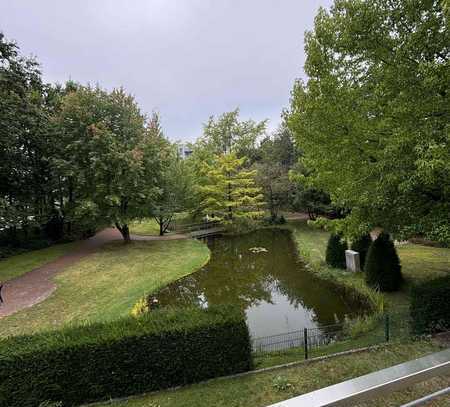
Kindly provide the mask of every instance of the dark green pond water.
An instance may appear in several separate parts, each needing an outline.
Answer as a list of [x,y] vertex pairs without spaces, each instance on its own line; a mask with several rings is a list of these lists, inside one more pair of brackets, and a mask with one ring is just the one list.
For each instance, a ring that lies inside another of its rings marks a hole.
[[[339,295],[309,273],[298,257],[296,247],[288,230],[265,229],[241,236],[211,238],[208,242],[212,255],[211,260],[203,269],[173,283],[159,292],[156,296],[162,306],[179,306],[196,304],[202,307],[206,307],[211,304],[238,304],[245,313],[252,338],[283,333],[308,328],[323,328],[327,325],[342,321],[345,315],[351,315],[351,309]],[[265,248],[267,252],[255,253],[248,249],[257,247]]]

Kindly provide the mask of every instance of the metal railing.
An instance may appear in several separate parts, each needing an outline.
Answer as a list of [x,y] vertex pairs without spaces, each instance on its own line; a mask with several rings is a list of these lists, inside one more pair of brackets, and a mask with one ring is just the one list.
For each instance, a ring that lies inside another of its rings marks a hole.
[[[316,407],[339,406],[347,406],[384,396],[391,392],[404,389],[412,385],[429,379],[437,376],[446,375],[450,375],[450,348],[421,358],[400,364],[353,379],[349,380],[271,405],[270,407]],[[437,397],[447,393],[447,388],[440,391],[421,400],[430,401],[430,396]],[[419,399],[405,406],[416,406]]]
[[299,330],[262,337],[252,338],[252,349],[256,353],[282,352],[294,348],[307,359],[313,356],[326,354],[389,342],[393,340],[403,340],[414,336],[411,329],[409,310],[405,309],[402,311],[369,317],[362,328],[355,326],[362,321],[350,321],[312,328],[304,328]]
[[186,233],[193,232],[201,230],[205,230],[220,226],[223,224],[219,221],[213,221],[215,220],[212,221],[195,223],[185,224],[174,221],[169,225],[169,230],[182,233]]
[[419,399],[412,401],[401,406],[402,407],[413,407],[422,406],[439,397],[446,396],[444,395],[450,394],[450,387],[449,387],[442,389],[431,394],[425,396]]

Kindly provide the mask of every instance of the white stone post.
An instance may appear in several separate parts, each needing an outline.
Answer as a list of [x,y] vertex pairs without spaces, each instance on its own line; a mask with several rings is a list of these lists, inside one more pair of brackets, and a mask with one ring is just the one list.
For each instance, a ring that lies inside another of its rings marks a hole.
[[346,259],[346,266],[347,270],[354,272],[358,272],[361,271],[360,262],[360,255],[358,252],[351,250],[347,250],[345,251]]

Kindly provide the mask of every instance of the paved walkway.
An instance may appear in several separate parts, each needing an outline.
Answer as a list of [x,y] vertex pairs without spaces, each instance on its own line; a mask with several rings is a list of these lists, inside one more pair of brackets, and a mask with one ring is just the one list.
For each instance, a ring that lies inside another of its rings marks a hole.
[[[19,277],[5,282],[2,291],[2,296],[5,302],[0,305],[0,318],[10,315],[25,308],[31,307],[47,298],[56,289],[56,285],[53,281],[53,276],[80,260],[80,259],[97,251],[102,245],[111,241],[123,239],[117,229],[113,228],[107,228],[88,239],[80,242],[79,246],[75,250],[56,259]],[[132,240],[174,240],[187,238],[187,235],[176,234],[161,237],[157,236],[144,236],[132,235]]]

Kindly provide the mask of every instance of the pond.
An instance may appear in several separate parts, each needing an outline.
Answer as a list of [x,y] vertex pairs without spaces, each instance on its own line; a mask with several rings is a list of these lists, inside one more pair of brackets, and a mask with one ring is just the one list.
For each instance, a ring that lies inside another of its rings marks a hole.
[[199,271],[175,282],[161,290],[156,296],[161,306],[181,306],[195,304],[202,307],[214,304],[237,304],[245,313],[250,332],[253,338],[279,334],[309,328],[324,329],[328,325],[343,321],[345,315],[352,315],[352,310],[342,297],[321,281],[317,280],[306,268],[297,255],[297,249],[289,231],[278,229],[263,229],[245,235],[217,237],[208,239],[208,245],[212,253],[209,263]]

